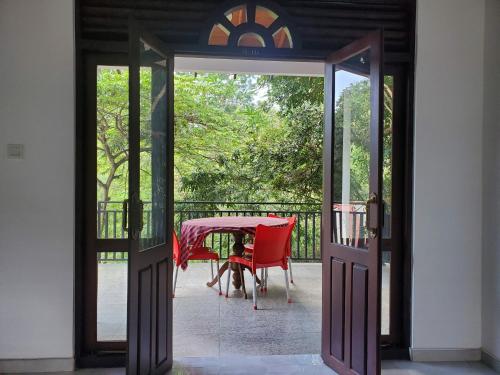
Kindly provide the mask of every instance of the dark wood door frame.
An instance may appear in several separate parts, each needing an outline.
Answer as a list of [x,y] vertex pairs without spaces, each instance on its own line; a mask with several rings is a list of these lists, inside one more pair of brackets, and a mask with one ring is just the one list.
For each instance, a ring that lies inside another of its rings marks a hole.
[[[92,110],[92,90],[89,90],[89,69],[96,64],[128,66],[126,43],[88,43],[80,41],[77,43],[76,64],[76,151],[75,203],[76,207],[75,252],[75,355],[77,367],[110,367],[123,366],[125,362],[124,343],[117,343],[116,347],[90,348],[86,346],[86,309],[88,297],[84,288],[90,275],[86,274],[86,266],[90,260],[88,256],[90,243],[86,240],[87,228],[95,226],[95,222],[87,220],[88,214],[87,177],[89,170],[87,155],[90,153],[88,147],[89,114]],[[414,86],[413,63],[405,56],[398,54],[386,55],[384,67],[385,73],[395,77],[394,84],[400,95],[395,95],[394,110],[394,123],[402,124],[400,128],[394,130],[393,156],[394,160],[394,173],[398,173],[399,179],[393,178],[393,192],[399,190],[401,195],[400,206],[397,210],[401,214],[393,215],[393,228],[401,228],[398,234],[394,231],[392,253],[400,263],[399,272],[401,283],[391,287],[391,302],[397,300],[395,309],[400,313],[391,312],[391,327],[399,327],[399,334],[388,337],[382,337],[382,359],[399,358],[407,358],[411,332],[411,263],[412,245],[411,241],[412,221],[413,175],[413,108]],[[208,54],[201,48],[183,46],[174,49],[175,55],[192,56],[247,58],[249,56],[221,51],[217,53]],[[325,54],[319,52],[314,54],[281,56],[261,56],[255,59],[277,59],[289,61],[324,61],[320,56]],[[104,246],[108,249],[115,246],[122,246],[117,243],[109,243]],[[396,282],[393,278],[391,273],[391,283]],[[95,184],[89,187],[95,190]],[[400,247],[398,251],[393,247]],[[398,295],[392,296],[397,291]],[[394,318],[399,314],[399,319]]]
[[[404,70],[397,66],[386,66],[384,69],[384,76],[393,76],[393,119],[392,136],[393,140],[392,145],[392,170],[391,189],[392,195],[391,230],[390,251],[391,257],[390,280],[390,297],[389,317],[390,335],[381,335],[381,343],[383,348],[393,348],[397,343],[401,344],[404,336],[402,324],[403,290],[402,279],[403,281],[403,259],[404,259],[402,238],[404,225],[402,221],[403,215],[403,205],[404,193],[402,188],[402,184],[404,171],[404,148],[401,141],[405,133],[403,104],[405,95]],[[394,263],[395,267],[391,267]]]

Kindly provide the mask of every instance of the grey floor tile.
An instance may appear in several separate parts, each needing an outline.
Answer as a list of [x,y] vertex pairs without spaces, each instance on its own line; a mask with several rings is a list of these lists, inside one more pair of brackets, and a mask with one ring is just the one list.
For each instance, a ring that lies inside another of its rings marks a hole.
[[382,366],[384,375],[447,375],[464,375],[468,374],[473,375],[492,375],[497,374],[480,362],[469,363],[471,362],[440,362],[426,363],[403,361],[384,361]]
[[[291,354],[318,353],[321,322],[321,264],[309,263],[293,263],[294,283],[289,286],[293,303],[287,304],[283,271],[277,268],[269,269],[269,287],[267,293],[258,292],[258,310],[254,312],[252,304],[252,283],[248,273],[246,272],[247,300],[243,299],[242,291],[230,287],[230,298],[219,297],[217,285],[209,289],[205,284],[211,277],[208,263],[192,263],[185,272],[179,271],[176,296],[173,302],[174,320],[174,351],[180,355],[209,356],[226,351],[236,354]],[[108,263],[99,265],[98,334],[101,339],[124,339],[126,334],[126,264],[116,264]],[[257,345],[260,338],[266,336],[281,338],[290,337],[282,344],[279,340],[265,339],[261,345]],[[225,293],[226,274],[221,281]],[[231,335],[234,330],[239,333]],[[246,337],[248,331],[251,335]]]
[[308,354],[319,353],[320,349],[320,341],[321,337],[320,332],[304,334],[302,333],[291,333],[263,330],[250,333],[245,331],[245,335],[237,336],[233,333],[221,333],[220,355],[231,355],[244,353],[248,355],[272,355],[295,354]]
[[184,334],[176,334],[174,330],[173,345],[173,350],[174,358],[191,357],[218,357],[220,353],[220,340],[218,334],[202,333],[192,332],[188,335]]
[[[178,357],[174,362],[170,375],[212,375],[221,374],[295,375],[336,375],[333,371],[324,365],[319,355],[315,354],[309,355],[284,355],[268,356],[260,355],[254,356],[237,354],[232,356],[184,357]],[[416,363],[408,361],[383,361],[382,366],[382,375],[459,375],[463,374],[480,375],[495,375],[494,371],[479,363],[458,362],[450,363]],[[46,375],[125,375],[125,369],[84,369],[73,372],[57,373],[46,373]]]

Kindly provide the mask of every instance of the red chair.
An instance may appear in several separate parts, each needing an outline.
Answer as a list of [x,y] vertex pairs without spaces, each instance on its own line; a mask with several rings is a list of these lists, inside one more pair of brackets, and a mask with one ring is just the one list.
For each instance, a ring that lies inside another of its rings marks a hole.
[[[290,281],[292,284],[294,283],[293,278],[292,268],[291,249],[291,238],[296,222],[296,216],[292,216],[286,218],[288,222],[289,235],[286,247],[286,252],[288,263],[290,275]],[[261,291],[267,291],[267,270],[262,270],[261,275],[261,280],[263,280],[261,283]],[[253,252],[253,244],[245,244],[245,253],[250,254]],[[268,214],[268,217],[281,218],[281,217],[274,214]]]
[[[187,260],[210,260],[210,264],[212,277],[212,280],[214,276],[213,269],[213,261],[216,261],[217,267],[217,273],[219,273],[219,254],[206,247],[200,247],[198,248],[191,248],[189,256]],[[174,230],[173,235],[173,256],[176,267],[174,283],[173,290],[173,297],[175,297],[175,292],[177,281],[178,271],[181,264],[182,263],[180,255],[180,247],[177,235]],[[222,295],[220,277],[218,281],[219,291],[219,295]]]
[[242,265],[248,267],[253,276],[253,301],[254,309],[257,309],[256,276],[257,270],[267,268],[279,266],[284,270],[287,300],[291,304],[291,299],[289,295],[288,272],[287,274],[288,265],[286,253],[286,245],[289,238],[289,226],[283,227],[271,227],[262,225],[258,225],[256,229],[255,238],[252,254],[240,256],[229,256],[229,262],[226,292],[226,299],[229,293],[229,287],[231,276],[231,263],[237,263],[241,275],[241,267]]

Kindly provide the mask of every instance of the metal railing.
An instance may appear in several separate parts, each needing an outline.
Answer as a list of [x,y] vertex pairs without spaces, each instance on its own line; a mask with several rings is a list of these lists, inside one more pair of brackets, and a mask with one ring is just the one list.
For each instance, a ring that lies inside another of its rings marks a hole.
[[[292,248],[292,259],[303,262],[321,262],[321,248],[320,244],[321,232],[321,204],[285,202],[221,202],[193,201],[176,201],[174,208],[174,224],[176,231],[180,235],[182,223],[187,220],[196,218],[209,217],[236,216],[265,216],[272,214],[285,217],[296,215],[297,221],[291,240]],[[345,207],[334,206],[333,212],[335,240],[340,243],[362,247],[366,244],[367,238],[365,227],[366,214],[364,210],[364,205],[358,204],[349,208],[349,212],[345,212]],[[122,202],[114,201],[98,202],[97,209],[97,228],[98,238],[105,239],[121,239],[126,238],[126,234],[122,227],[123,214],[122,209]],[[206,238],[205,245],[210,247],[219,253],[221,259],[226,259],[231,252],[232,244],[231,234],[226,233],[213,233]],[[100,252],[98,261],[126,261],[127,253],[105,252]],[[151,215],[150,202],[144,202],[144,224],[145,238],[151,231]],[[390,228],[384,227],[384,239],[390,232]],[[386,223],[390,222],[386,214]]]
[[[321,204],[316,204],[281,202],[176,202],[175,221],[176,230],[180,233],[182,222],[186,220],[203,217],[242,216],[266,216],[271,213],[284,217],[296,216],[297,220],[291,241],[292,249],[292,259],[302,261],[321,261],[320,247],[321,213]],[[222,259],[226,259],[231,252],[232,243],[230,234],[213,233],[206,238],[206,245],[218,252]]]

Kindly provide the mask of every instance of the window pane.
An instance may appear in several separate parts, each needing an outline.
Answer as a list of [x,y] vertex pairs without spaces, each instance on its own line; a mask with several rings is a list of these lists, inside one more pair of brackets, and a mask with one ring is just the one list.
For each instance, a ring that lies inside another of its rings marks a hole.
[[368,248],[368,239],[366,227],[366,210],[365,203],[369,198],[370,152],[370,91],[369,68],[369,52],[367,51],[352,58],[348,61],[337,67],[335,74],[334,138],[332,171],[333,175],[332,236],[334,242],[358,248]]
[[226,18],[235,26],[242,24],[247,22],[247,16],[246,7],[245,5],[242,5],[235,7],[225,13]]
[[145,43],[141,46],[140,93],[140,197],[143,207],[142,230],[140,234],[140,245],[141,250],[165,243],[166,235],[167,163],[167,77],[166,60],[153,49]]
[[280,27],[273,35],[274,43],[276,48],[293,48],[293,46],[291,36],[288,28],[286,27]]
[[261,6],[256,6],[255,21],[255,23],[259,24],[267,28],[278,18],[278,15],[273,12],[269,9]]
[[259,35],[255,33],[246,33],[242,35],[241,35],[238,41],[237,45],[241,47],[265,47],[265,43],[263,38]]
[[119,252],[99,252],[97,256],[97,276],[98,280],[97,301],[97,341],[126,341],[127,307],[127,253]]
[[393,133],[393,76],[384,76],[384,115],[383,150],[383,189],[384,215],[383,238],[386,239],[391,239],[391,227],[392,205],[392,155]]
[[97,187],[97,238],[127,238],[127,232],[123,230],[122,202],[128,198],[128,120],[129,98],[129,76],[127,67],[107,66],[97,66],[97,91],[96,104],[97,116],[96,121],[97,127],[96,131],[97,137],[97,174],[96,179]]
[[224,26],[220,24],[217,24],[213,26],[213,27],[210,34],[208,43],[209,45],[226,46],[228,45],[229,32]]
[[392,161],[393,129],[393,76],[384,76],[384,121],[383,144],[383,191],[384,213],[384,224],[382,232],[382,320],[381,324],[382,330],[381,332],[384,336],[390,334],[390,308],[391,304],[390,295],[390,282],[392,239],[391,223],[392,213],[392,172],[393,174]]

